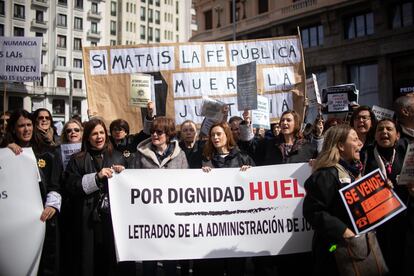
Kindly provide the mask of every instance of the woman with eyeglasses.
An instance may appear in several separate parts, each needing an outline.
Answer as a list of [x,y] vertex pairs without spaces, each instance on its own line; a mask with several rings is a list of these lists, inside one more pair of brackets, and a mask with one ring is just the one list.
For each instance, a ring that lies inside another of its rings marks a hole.
[[[138,145],[138,149],[133,163],[135,168],[140,169],[187,169],[189,167],[185,153],[181,149],[178,142],[175,138],[176,134],[175,124],[173,119],[162,116],[154,118],[150,132],[151,137],[143,141]],[[144,276],[149,276],[156,275],[157,267],[157,261],[143,262]],[[163,261],[163,265],[165,269],[165,275],[171,276],[175,276],[177,272],[176,267],[178,262],[174,261]]]
[[377,121],[376,117],[372,110],[369,106],[362,105],[354,110],[350,119],[350,125],[354,128],[363,144],[363,148],[361,150],[361,161],[364,162],[366,158],[366,148],[374,143],[375,136],[375,132]]
[[72,263],[69,275],[133,275],[135,267],[130,267],[124,263],[117,264],[116,259],[108,192],[108,179],[112,177],[114,173],[119,173],[125,169],[126,161],[118,151],[113,150],[104,122],[98,118],[93,118],[84,124],[84,128],[81,151],[72,156],[65,170],[64,179],[66,192],[70,197],[73,208],[73,255],[69,257]]
[[[58,231],[58,225],[57,216],[60,211],[62,198],[61,195],[60,181],[61,168],[51,152],[40,152],[34,151],[41,180],[39,184],[40,193],[44,204],[44,209],[39,219],[46,223],[46,231],[40,263],[38,275],[59,275],[59,254]],[[25,148],[29,148],[33,146],[33,131],[34,127],[31,114],[25,110],[16,110],[11,115],[7,127],[7,135],[2,147],[12,144],[19,146],[21,150]]]

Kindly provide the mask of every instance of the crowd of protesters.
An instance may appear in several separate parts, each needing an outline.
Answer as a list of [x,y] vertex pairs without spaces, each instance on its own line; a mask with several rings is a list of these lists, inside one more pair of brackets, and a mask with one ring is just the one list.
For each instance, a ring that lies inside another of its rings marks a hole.
[[[32,113],[22,110],[3,113],[0,122],[0,145],[19,155],[24,147],[32,147],[37,160],[41,177],[39,187],[44,204],[44,210],[40,218],[46,225],[46,233],[38,275],[157,275],[162,266],[164,275],[204,275],[245,275],[246,258],[194,260],[190,261],[144,261],[141,266],[134,262],[116,262],[116,257],[108,192],[108,179],[127,168],[164,169],[200,169],[200,174],[207,173],[216,168],[239,168],[242,172],[253,166],[308,162],[313,172],[305,183],[306,195],[303,206],[303,214],[315,230],[311,253],[306,253],[252,258],[253,275],[261,275],[338,275],[336,264],[329,247],[343,239],[354,236],[352,224],[338,192],[339,189],[378,168],[387,179],[388,188],[393,189],[407,206],[407,210],[377,228],[378,239],[391,275],[414,275],[414,269],[409,261],[414,251],[414,182],[406,186],[398,185],[398,179],[408,145],[414,141],[414,95],[404,95],[397,99],[394,104],[395,118],[377,120],[370,106],[355,106],[349,121],[318,115],[313,123],[302,129],[302,121],[297,112],[290,110],[284,112],[278,122],[271,124],[271,130],[257,129],[253,130],[248,110],[241,117],[235,116],[212,125],[207,136],[198,135],[195,122],[188,120],[176,127],[173,118],[153,116],[153,102],[148,103],[143,130],[135,134],[130,133],[129,123],[121,118],[112,121],[108,130],[102,118],[94,117],[85,122],[73,119],[64,124],[61,136],[57,135],[52,115],[47,109],[41,108]],[[65,168],[60,153],[61,144],[82,143],[81,151],[73,155]]]

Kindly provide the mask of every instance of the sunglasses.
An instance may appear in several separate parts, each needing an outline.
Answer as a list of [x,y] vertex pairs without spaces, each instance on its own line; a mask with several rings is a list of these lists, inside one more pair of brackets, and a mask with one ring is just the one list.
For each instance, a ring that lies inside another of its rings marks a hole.
[[70,134],[72,132],[76,132],[76,133],[80,132],[80,129],[78,128],[69,128],[64,131],[68,134]]
[[50,120],[50,117],[48,116],[38,116],[37,119],[40,120]]
[[160,136],[165,133],[163,130],[159,130],[151,129],[150,132],[150,134],[156,133],[158,135],[156,136]]

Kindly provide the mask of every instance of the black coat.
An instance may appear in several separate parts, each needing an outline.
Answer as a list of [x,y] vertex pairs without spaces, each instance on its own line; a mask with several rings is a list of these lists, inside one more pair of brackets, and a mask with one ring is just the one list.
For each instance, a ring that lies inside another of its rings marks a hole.
[[277,137],[272,139],[263,139],[258,142],[257,148],[255,152],[255,161],[260,165],[272,165],[294,163],[308,162],[311,159],[315,159],[318,153],[315,145],[305,140],[296,140],[288,156],[284,157],[281,148],[281,142]]
[[150,135],[146,134],[142,131],[138,132],[140,133],[134,134],[130,134],[125,137],[120,143],[116,143],[111,135],[110,140],[115,150],[118,151],[122,154],[123,154],[125,159],[127,160],[128,164],[132,164],[131,163],[134,158],[135,154],[137,151],[137,147],[139,143],[150,137]]
[[212,158],[213,159],[209,160],[204,159],[202,163],[203,166],[208,166],[212,168],[235,168],[240,167],[243,165],[247,165],[254,166],[255,164],[252,158],[247,154],[243,152],[242,152],[237,148],[233,148],[226,157],[222,158],[219,154],[215,153]]
[[[87,152],[81,152],[72,156],[67,166],[65,173],[65,188],[71,199],[73,208],[74,219],[72,223],[72,231],[74,243],[73,246],[74,253],[72,257],[72,275],[107,275],[113,273],[116,265],[114,241],[112,229],[112,223],[110,218],[110,214],[104,215],[98,214],[96,209],[99,199],[106,191],[108,185],[103,185],[101,189],[88,195],[84,191],[82,187],[82,179],[84,175],[98,172],[91,155]],[[126,166],[126,161],[120,153],[114,150],[111,155],[106,151],[103,152],[103,162],[102,167],[107,168],[113,165],[122,165]]]
[[346,228],[353,229],[352,225],[344,204],[340,197],[338,190],[350,183],[341,183],[339,180],[338,170],[334,167],[320,169],[315,172],[306,180],[305,184],[306,194],[303,205],[303,214],[307,221],[311,224],[314,229],[314,235],[312,247],[314,258],[314,271],[313,275],[338,275],[336,269],[336,265],[333,254],[329,252],[330,247],[343,239],[342,236]]
[[192,148],[187,148],[184,143],[185,142],[180,142],[179,145],[186,155],[188,163],[190,168],[201,168],[202,166],[203,152],[204,146],[206,142],[204,141],[198,140],[198,142],[197,140]]

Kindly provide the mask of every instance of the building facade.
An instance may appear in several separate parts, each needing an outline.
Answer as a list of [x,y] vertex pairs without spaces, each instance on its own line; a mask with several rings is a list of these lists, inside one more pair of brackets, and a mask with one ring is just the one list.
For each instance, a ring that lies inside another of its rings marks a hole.
[[[320,87],[349,83],[355,83],[360,92],[359,104],[376,105],[388,108],[392,108],[392,102],[400,95],[414,90],[414,1],[398,1],[376,0],[357,1],[353,0],[277,0],[235,0],[236,40],[254,39],[297,34],[299,25],[304,51],[306,72],[309,76],[312,72],[317,75]],[[233,39],[233,0],[194,0],[199,30],[190,40],[194,41],[216,41]]]
[[[87,119],[87,96],[86,85],[83,75],[83,66],[82,47],[110,45],[125,45],[170,42],[183,42],[188,40],[194,27],[191,22],[191,0],[180,1],[175,0],[49,0],[0,0],[0,36],[14,36],[43,37],[41,61],[42,65],[42,77],[40,82],[22,83],[5,83],[0,87],[1,97],[7,91],[5,106],[1,100],[0,111],[21,108],[31,111],[41,107],[49,109],[52,113],[55,120],[66,121],[74,114],[80,114],[83,120]],[[72,109],[69,108],[72,97]]]

